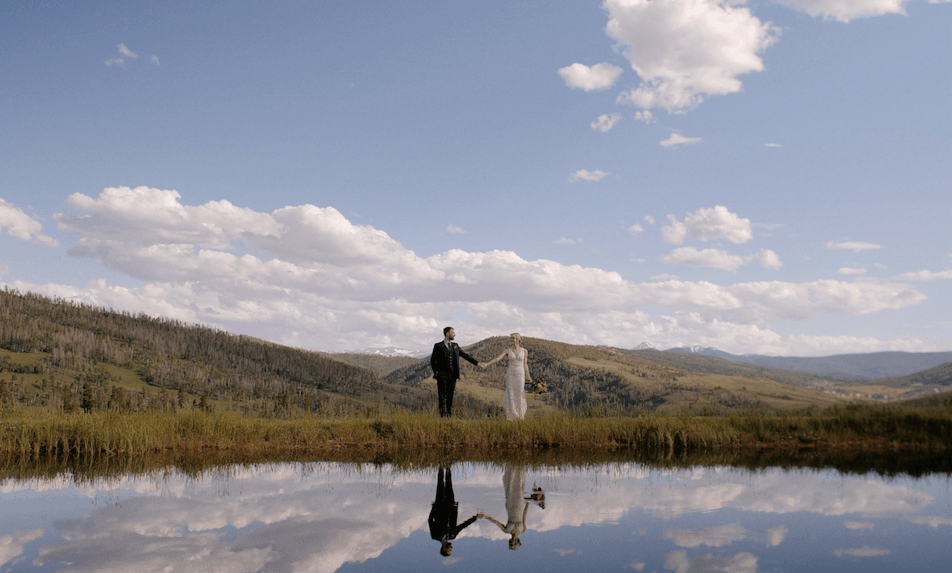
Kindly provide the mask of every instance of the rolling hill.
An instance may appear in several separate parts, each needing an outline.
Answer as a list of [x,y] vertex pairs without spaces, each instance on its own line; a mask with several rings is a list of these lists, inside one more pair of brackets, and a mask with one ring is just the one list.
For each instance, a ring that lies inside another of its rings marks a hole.
[[[307,351],[178,321],[119,312],[6,290],[0,292],[0,400],[61,409],[130,409],[205,407],[268,414],[296,411],[320,413],[371,413],[389,409],[434,410],[436,393],[427,359],[354,353],[334,354]],[[950,364],[904,377],[873,381],[783,370],[706,356],[702,354],[587,346],[526,338],[531,374],[547,379],[548,392],[530,397],[530,411],[541,413],[557,410],[628,413],[683,410],[699,414],[744,409],[793,409],[842,403],[843,397],[834,394],[865,397],[879,388],[893,388],[892,394],[923,395],[950,384]],[[465,363],[457,400],[457,411],[471,415],[492,415],[501,412],[505,361],[482,372]],[[506,350],[507,337],[492,337],[466,347],[472,355],[485,362]]]

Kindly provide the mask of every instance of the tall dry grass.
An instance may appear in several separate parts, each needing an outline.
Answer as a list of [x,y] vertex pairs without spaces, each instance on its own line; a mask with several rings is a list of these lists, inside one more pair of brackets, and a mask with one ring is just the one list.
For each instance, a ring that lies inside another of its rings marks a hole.
[[506,456],[540,451],[642,453],[663,452],[711,452],[748,449],[806,449],[810,448],[948,450],[952,439],[952,408],[909,411],[885,407],[851,407],[799,414],[754,412],[710,417],[651,414],[635,416],[583,416],[560,413],[511,423],[499,418],[441,419],[432,415],[394,412],[373,417],[345,416],[328,419],[305,415],[283,418],[265,418],[229,412],[209,413],[198,411],[123,413],[117,412],[65,413],[9,404],[0,408],[0,456],[31,459],[145,456],[160,453],[194,456],[225,452],[241,457],[320,455],[324,457],[346,456],[360,451],[392,456],[424,449],[480,456]]

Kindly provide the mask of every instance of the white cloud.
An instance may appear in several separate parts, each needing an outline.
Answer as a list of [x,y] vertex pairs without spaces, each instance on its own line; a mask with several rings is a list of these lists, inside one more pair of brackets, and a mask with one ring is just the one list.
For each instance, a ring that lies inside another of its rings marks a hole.
[[113,58],[115,59],[106,60],[105,63],[108,67],[114,64],[120,65],[120,66],[124,64],[124,60],[121,58]]
[[446,230],[450,233],[455,234],[465,234],[466,232],[465,230],[460,227],[452,225],[448,225]]
[[590,171],[586,169],[581,169],[571,175],[568,180],[570,182],[576,182],[581,180],[597,182],[603,180],[610,173],[600,170]]
[[655,223],[655,218],[649,215],[646,215],[644,219],[646,222],[652,225]]
[[758,558],[752,554],[744,552],[739,553],[729,558],[725,556],[709,554],[701,555],[695,555],[689,558],[685,551],[674,551],[665,556],[664,567],[678,573],[712,572],[743,573],[758,573]]
[[596,121],[591,123],[591,128],[595,131],[606,132],[610,131],[617,122],[621,119],[621,115],[616,113],[617,114],[604,114],[598,117]]
[[856,530],[872,529],[875,527],[874,523],[870,522],[845,521],[844,525],[847,529]]
[[719,249],[706,249],[699,251],[693,247],[680,247],[669,253],[660,257],[660,261],[672,263],[685,264],[694,266],[711,267],[731,271],[735,270],[744,264],[756,263],[768,268],[778,269],[782,266],[778,256],[772,250],[763,250],[759,253],[745,257],[736,256]]
[[644,231],[643,227],[639,224],[635,224],[629,227],[628,226],[628,231],[633,234],[639,234],[643,232]]
[[656,121],[653,115],[650,110],[643,110],[635,113],[635,120],[642,121],[646,124],[650,124]]
[[941,525],[952,526],[952,518],[939,516],[923,516],[918,516],[907,518],[908,521],[921,525],[927,525],[931,527],[936,528]]
[[720,239],[726,239],[736,244],[746,242],[752,239],[752,227],[749,219],[740,217],[723,206],[718,205],[713,208],[702,208],[693,213],[688,213],[684,222],[679,222],[673,214],[667,215],[672,225],[662,227],[662,235],[665,241],[674,244],[682,244],[686,236],[704,241]]
[[42,529],[32,529],[34,530],[19,531],[11,534],[0,536],[0,566],[9,563],[22,555],[24,550],[24,545],[42,537],[44,533]]
[[674,281],[679,280],[679,276],[666,273],[661,274],[652,276],[650,280],[658,282],[661,281],[666,281],[670,280]]
[[774,148],[778,148],[782,147],[782,145],[777,143],[768,143],[764,144],[765,147]]
[[863,268],[843,267],[837,270],[838,274],[847,275],[854,275],[865,274],[867,271],[867,269]]
[[660,145],[667,147],[672,147],[687,144],[692,145],[701,141],[701,138],[693,137],[687,137],[683,136],[678,133],[672,133],[668,138],[660,142]]
[[0,198],[0,233],[5,229],[7,234],[17,239],[30,242],[34,244],[55,247],[59,246],[59,241],[43,233],[41,223],[12,204]]
[[724,525],[703,527],[691,529],[672,529],[663,531],[663,538],[672,541],[677,547],[696,548],[701,546],[718,547],[726,546],[738,541],[751,540],[773,547],[780,545],[788,532],[786,527],[781,526],[762,532],[748,531],[738,523]]
[[557,244],[575,244],[576,242],[575,240],[564,237],[563,237],[556,241]]
[[[707,281],[685,282],[667,274],[644,284],[626,281],[619,273],[544,260],[526,260],[509,251],[471,252],[455,249],[423,259],[378,229],[352,224],[338,210],[310,205],[288,206],[266,214],[218,200],[197,206],[181,204],[178,192],[142,188],[108,188],[95,198],[74,194],[67,202],[81,214],[57,216],[60,230],[77,237],[71,255],[87,257],[117,271],[148,282],[132,289],[97,280],[82,287],[11,282],[9,287],[96,305],[209,325],[299,347],[326,350],[362,349],[371,338],[382,344],[422,349],[447,321],[457,322],[469,341],[517,329],[527,335],[581,344],[651,341],[665,347],[693,344],[714,345],[727,351],[811,355],[819,353],[886,350],[922,350],[925,344],[919,339],[878,340],[871,337],[783,337],[759,324],[809,320],[824,314],[859,315],[917,304],[926,298],[908,283],[819,281],[802,284],[778,281],[718,285]],[[740,227],[737,222],[720,228],[715,217],[687,217],[697,236],[726,235]],[[741,260],[768,265],[776,258],[767,250]],[[640,309],[647,307],[668,309],[653,317]]]
[[754,17],[749,9],[729,0],[606,0],[603,5],[610,15],[606,32],[622,49],[623,53],[643,81],[638,88],[622,94],[619,99],[645,109],[660,107],[675,113],[687,111],[697,106],[706,96],[736,93],[742,89],[739,75],[763,70],[763,63],[758,55],[773,43],[779,35],[779,29]]
[[807,13],[812,16],[835,20],[846,23],[854,19],[873,17],[888,14],[905,14],[904,6],[908,0],[777,0],[777,2],[793,9]]
[[905,273],[899,276],[904,280],[927,281],[942,279],[952,279],[952,269],[935,272],[928,270],[924,270],[916,272]]
[[151,60],[155,65],[159,65],[159,60],[157,56],[155,55],[154,54],[151,58]]
[[591,67],[579,63],[575,63],[557,70],[568,87],[583,89],[585,91],[596,91],[608,89],[613,86],[623,69],[608,63],[601,63]]
[[834,554],[838,557],[848,556],[857,557],[873,557],[887,555],[891,553],[891,550],[885,549],[873,548],[869,546],[865,546],[862,548],[841,548],[834,551]]
[[830,249],[851,250],[858,252],[865,250],[871,250],[880,249],[881,245],[863,242],[848,242],[834,243],[833,241],[829,241],[826,246]]
[[133,58],[137,58],[137,54],[133,52],[128,48],[126,47],[124,43],[120,43],[117,47],[122,55],[126,57]]

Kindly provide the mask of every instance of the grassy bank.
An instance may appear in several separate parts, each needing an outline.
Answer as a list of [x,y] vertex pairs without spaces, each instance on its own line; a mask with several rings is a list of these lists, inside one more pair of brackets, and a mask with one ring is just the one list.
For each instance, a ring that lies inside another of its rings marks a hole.
[[853,406],[799,414],[773,414],[755,413],[707,417],[651,414],[634,417],[587,417],[558,414],[513,423],[498,419],[455,419],[444,421],[429,415],[397,414],[374,417],[317,418],[310,415],[286,419],[194,411],[127,413],[114,412],[64,413],[20,406],[7,407],[0,411],[0,458],[17,459],[129,458],[162,454],[179,458],[226,457],[235,460],[323,458],[328,459],[406,458],[426,453],[458,457],[503,458],[547,452],[553,454],[663,455],[732,452],[795,455],[816,451],[836,453],[947,452],[952,441],[952,411],[948,408],[909,410],[879,406]]

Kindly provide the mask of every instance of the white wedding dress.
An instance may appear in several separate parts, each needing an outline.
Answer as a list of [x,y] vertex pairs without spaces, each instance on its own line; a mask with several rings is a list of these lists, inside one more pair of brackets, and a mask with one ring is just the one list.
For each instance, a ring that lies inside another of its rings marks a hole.
[[524,386],[525,378],[524,360],[527,352],[525,348],[520,348],[518,355],[511,348],[507,350],[508,357],[508,366],[506,376],[506,389],[504,403],[504,407],[507,420],[516,420],[524,418],[527,408]]

